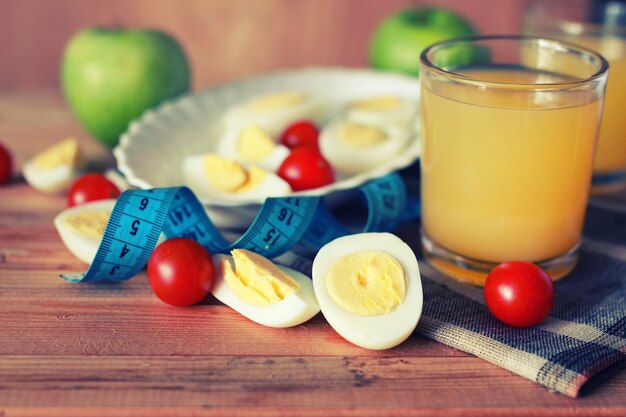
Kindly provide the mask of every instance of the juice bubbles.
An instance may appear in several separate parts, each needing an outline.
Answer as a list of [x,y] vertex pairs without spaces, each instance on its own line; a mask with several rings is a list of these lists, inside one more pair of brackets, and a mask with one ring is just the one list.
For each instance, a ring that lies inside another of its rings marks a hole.
[[[498,263],[511,260],[527,260],[544,266],[553,279],[558,279],[571,270],[575,264],[593,167],[593,159],[602,107],[602,85],[585,87],[578,74],[560,74],[521,65],[528,64],[528,54],[542,55],[535,48],[519,47],[519,64],[514,65],[509,58],[504,65],[494,64],[479,68],[460,68],[451,73],[436,71],[430,74],[423,72],[422,97],[422,238],[426,257],[436,268],[458,279],[481,285],[490,269]],[[591,71],[582,64],[576,71]]]

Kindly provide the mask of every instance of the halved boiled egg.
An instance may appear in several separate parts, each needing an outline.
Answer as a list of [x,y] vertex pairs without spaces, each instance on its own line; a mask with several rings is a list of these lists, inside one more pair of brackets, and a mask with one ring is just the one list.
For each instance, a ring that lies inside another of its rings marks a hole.
[[335,169],[343,173],[351,175],[366,171],[379,165],[400,152],[407,144],[410,138],[410,132],[405,128],[395,125],[382,125],[366,124],[346,119],[336,119],[322,130],[319,140],[320,151]]
[[306,119],[321,122],[325,115],[325,104],[321,98],[310,94],[299,92],[288,91],[252,97],[240,104],[234,106],[225,112],[224,118],[227,128],[243,126],[254,124],[265,130],[272,136],[276,137],[289,125],[298,120]]
[[217,148],[217,153],[226,158],[234,159],[247,166],[254,165],[270,171],[276,171],[290,152],[289,148],[279,144],[272,138],[270,134],[255,124],[250,124],[241,128],[232,128],[221,138]]
[[214,285],[211,292],[218,300],[232,308],[249,319],[263,325],[271,327],[290,327],[303,323],[317,314],[320,310],[319,306],[315,297],[311,280],[303,274],[290,268],[275,265],[270,260],[256,253],[243,249],[236,249],[231,252],[233,256],[223,255],[215,255],[216,272]]
[[244,199],[283,196],[288,194],[292,191],[289,184],[273,173],[253,166],[248,171],[235,160],[223,158],[213,153],[204,154],[186,157],[183,161],[183,177],[186,185],[190,187],[200,198],[234,201]]
[[[90,202],[65,209],[55,217],[54,224],[64,244],[71,253],[80,260],[88,264],[92,262],[95,256],[99,246],[107,224],[116,202],[116,199],[104,199]],[[156,245],[165,241],[165,236],[162,232]]]
[[68,138],[36,155],[24,165],[22,172],[27,183],[37,190],[48,193],[58,193],[67,189],[68,187],[84,166],[84,160],[80,151],[78,141],[74,138]]
[[377,97],[365,98],[348,103],[345,110],[347,118],[356,122],[368,124],[382,125],[395,124],[407,127],[416,120],[418,112],[418,106],[417,102],[394,96],[379,96]]
[[65,245],[72,254],[82,261],[89,264],[94,258],[103,235],[108,221],[116,201],[115,199],[107,199],[87,203],[66,209],[56,216],[54,220],[54,224],[61,238]]
[[411,248],[398,237],[389,233],[364,233],[337,238],[320,249],[313,262],[313,284],[315,293],[323,315],[332,327],[344,338],[354,344],[369,349],[387,349],[400,344],[412,334],[421,315],[423,300],[421,280],[417,260]]

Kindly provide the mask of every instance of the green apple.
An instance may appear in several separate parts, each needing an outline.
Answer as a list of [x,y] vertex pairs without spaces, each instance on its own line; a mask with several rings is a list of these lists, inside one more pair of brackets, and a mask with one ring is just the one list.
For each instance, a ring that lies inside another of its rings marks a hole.
[[419,75],[420,54],[425,48],[434,43],[451,38],[476,34],[475,28],[465,19],[456,13],[444,9],[432,7],[419,7],[404,10],[390,16],[383,21],[376,30],[370,44],[370,63],[374,68],[401,72],[411,75]]
[[491,50],[486,46],[474,43],[463,41],[453,42],[437,49],[432,58],[432,62],[435,66],[449,70],[461,67],[465,67],[487,65],[491,60]]
[[164,100],[188,92],[190,80],[188,61],[183,50],[176,40],[164,33],[156,30],[132,30],[97,28],[90,28],[80,32],[73,37],[65,48],[61,69],[61,83],[66,98],[70,106],[81,122],[92,135],[106,145],[112,147],[116,145],[121,134],[127,129],[129,122],[141,115],[145,110],[154,106]]

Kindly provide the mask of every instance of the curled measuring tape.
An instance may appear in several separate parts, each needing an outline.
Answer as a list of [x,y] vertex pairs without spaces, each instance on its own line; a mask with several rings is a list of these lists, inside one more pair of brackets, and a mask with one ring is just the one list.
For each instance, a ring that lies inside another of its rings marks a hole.
[[[187,187],[175,187],[144,190],[127,190],[118,198],[105,229],[103,237],[94,259],[86,273],[62,274],[62,278],[70,282],[109,281],[119,281],[129,279],[138,273],[147,262],[162,231],[167,238],[186,237],[196,240],[212,253],[224,253],[236,248],[245,248],[271,259],[284,254],[300,243],[314,250],[339,236],[352,233],[332,215],[321,197],[294,197],[268,198],[263,205],[249,228],[233,244],[226,240],[207,215],[202,204]],[[402,220],[407,220],[407,209],[415,214],[415,203],[408,200],[404,182],[396,172],[383,177],[372,180],[358,188],[368,209],[368,217],[362,232],[391,231]]]

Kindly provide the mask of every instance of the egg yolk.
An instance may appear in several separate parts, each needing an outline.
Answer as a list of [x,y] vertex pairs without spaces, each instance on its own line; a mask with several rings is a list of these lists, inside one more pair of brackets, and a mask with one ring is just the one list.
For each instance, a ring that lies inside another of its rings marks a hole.
[[248,176],[245,170],[240,164],[233,160],[225,159],[213,154],[209,154],[204,157],[204,162],[203,166],[206,179],[214,188],[227,192],[234,192],[246,183]]
[[263,159],[271,154],[276,147],[276,144],[269,134],[257,126],[255,125],[250,125],[242,130],[237,142],[237,152],[244,160],[255,162]]
[[234,191],[238,193],[249,191],[259,186],[268,176],[268,172],[264,170],[260,169],[256,167],[252,167],[249,172],[246,182],[241,186]]
[[342,124],[339,130],[339,136],[340,140],[349,145],[355,147],[363,148],[377,145],[387,140],[388,138],[386,133],[382,130],[376,127],[348,121]]
[[203,162],[204,174],[206,179],[210,185],[219,190],[231,193],[239,193],[249,191],[259,186],[268,177],[268,172],[262,169],[253,166],[248,172],[237,162],[233,160],[222,158],[213,154],[207,154],[204,158]]
[[65,224],[71,229],[76,232],[90,237],[99,238],[103,236],[105,228],[110,216],[110,211],[87,211],[70,215],[68,215],[64,220]]
[[270,111],[290,107],[298,105],[305,101],[306,97],[304,94],[300,93],[286,92],[287,93],[282,93],[267,95],[256,99],[249,104],[252,111]]
[[400,99],[396,97],[390,96],[384,96],[375,98],[361,100],[353,102],[349,107],[353,109],[357,109],[379,111],[392,110],[399,107],[401,103]]
[[300,289],[299,283],[280,269],[268,259],[253,252],[243,249],[236,249],[231,252],[235,265],[234,272],[228,259],[222,258],[223,264],[224,280],[239,299],[249,304],[261,307],[277,303],[289,295],[296,292]]
[[37,168],[44,169],[52,169],[64,165],[77,166],[82,162],[78,142],[75,138],[69,138],[49,148],[37,155],[33,159],[33,163]]
[[326,277],[326,285],[329,296],[339,306],[349,312],[361,315],[376,315],[388,313],[401,304],[405,297],[406,287],[404,272],[399,262],[393,257],[385,252],[378,250],[366,250],[353,253],[342,257],[331,266]]

